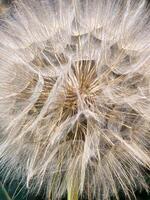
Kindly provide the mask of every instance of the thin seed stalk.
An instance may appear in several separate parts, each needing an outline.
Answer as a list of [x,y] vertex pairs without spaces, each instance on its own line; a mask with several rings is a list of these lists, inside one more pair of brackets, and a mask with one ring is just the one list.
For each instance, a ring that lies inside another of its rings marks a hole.
[[78,200],[78,196],[79,192],[77,187],[76,184],[74,185],[69,186],[71,185],[69,185],[67,189],[68,190],[67,193],[67,200]]

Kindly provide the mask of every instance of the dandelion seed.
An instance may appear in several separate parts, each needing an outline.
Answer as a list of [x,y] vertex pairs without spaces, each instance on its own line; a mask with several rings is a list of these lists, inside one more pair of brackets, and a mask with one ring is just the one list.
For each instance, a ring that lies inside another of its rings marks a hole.
[[118,199],[118,191],[122,190],[129,199],[136,187],[143,187],[148,190],[144,179],[143,168],[149,168],[150,164],[149,151],[150,107],[150,36],[149,9],[145,0],[100,0],[72,0],[38,0],[15,0],[6,15],[0,18],[0,71],[0,164],[4,166],[8,175],[24,178],[28,187],[39,192],[42,187],[47,187],[47,198],[52,195],[54,199],[61,197],[68,191],[68,198],[74,200],[86,193],[89,199],[109,199],[113,195]]

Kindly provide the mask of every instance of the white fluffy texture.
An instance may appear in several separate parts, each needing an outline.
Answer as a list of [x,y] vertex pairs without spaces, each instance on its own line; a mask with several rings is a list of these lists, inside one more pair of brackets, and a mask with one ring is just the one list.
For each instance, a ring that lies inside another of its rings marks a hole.
[[96,197],[96,199],[109,199],[112,194],[118,198],[118,189],[122,189],[128,197],[138,185],[147,188],[140,167],[149,167],[150,163],[149,152],[150,108],[150,28],[148,9],[144,0],[43,0],[23,0],[15,2],[8,16],[1,17],[0,34],[0,156],[1,165],[7,165],[7,174],[13,173],[26,178],[28,187],[40,189],[43,184],[47,186],[48,195],[52,195],[54,199],[63,195],[67,191],[75,200],[74,193],[86,193],[89,199]]

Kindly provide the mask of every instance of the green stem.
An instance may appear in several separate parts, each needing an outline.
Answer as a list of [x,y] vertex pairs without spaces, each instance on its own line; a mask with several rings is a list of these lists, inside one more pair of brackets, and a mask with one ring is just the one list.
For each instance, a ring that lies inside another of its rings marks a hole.
[[11,199],[6,190],[0,181],[0,197],[4,198],[2,199],[5,200],[11,200]]
[[78,191],[77,187],[73,186],[75,187],[68,187],[67,198],[67,200],[78,200]]

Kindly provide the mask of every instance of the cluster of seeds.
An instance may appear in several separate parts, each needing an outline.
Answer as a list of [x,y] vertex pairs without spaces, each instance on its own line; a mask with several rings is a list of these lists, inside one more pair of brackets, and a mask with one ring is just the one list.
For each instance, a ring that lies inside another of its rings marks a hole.
[[7,173],[17,170],[17,175],[26,178],[28,187],[40,189],[42,185],[47,184],[49,195],[55,198],[60,197],[68,190],[68,194],[75,200],[75,194],[87,193],[88,198],[107,199],[113,194],[118,198],[118,188],[122,189],[129,198],[135,186],[146,186],[140,167],[149,167],[150,162],[149,154],[150,106],[150,39],[148,33],[150,27],[145,2],[139,0],[136,4],[134,0],[107,1],[89,0],[75,1],[63,0],[25,1],[16,1],[3,20],[0,29],[0,75],[0,156],[2,164],[9,163]]

